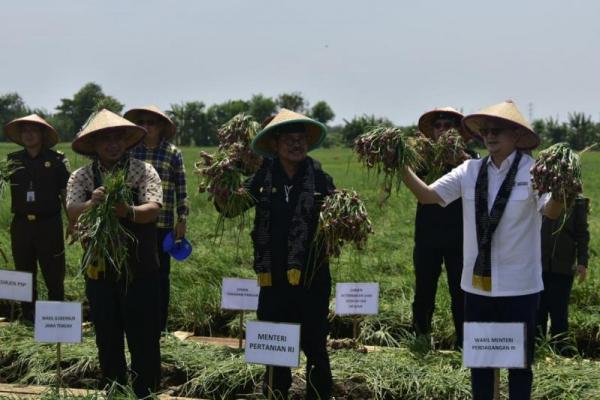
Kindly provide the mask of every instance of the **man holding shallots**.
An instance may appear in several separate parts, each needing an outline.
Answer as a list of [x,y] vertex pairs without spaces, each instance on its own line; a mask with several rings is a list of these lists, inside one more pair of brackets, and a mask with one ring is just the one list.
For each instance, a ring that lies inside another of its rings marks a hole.
[[[413,259],[415,278],[415,291],[412,305],[413,317],[413,325],[416,335],[427,338],[430,333],[438,282],[442,269],[442,262],[445,266],[451,301],[451,308],[456,335],[455,347],[462,347],[462,326],[464,319],[464,296],[460,284],[462,269],[462,202],[457,198],[445,207],[435,204],[417,204],[415,224]],[[463,115],[451,107],[435,108],[423,114],[418,121],[419,131],[433,143],[453,129],[458,130],[466,143],[472,137],[461,129],[460,125]],[[428,170],[416,171],[421,178],[430,174]],[[448,172],[455,166],[445,162],[444,172]]]
[[[255,206],[256,210],[252,237],[254,249],[254,268],[257,274],[260,288],[257,316],[261,321],[301,323],[300,345],[307,358],[306,379],[306,399],[329,399],[332,391],[332,375],[326,346],[328,331],[328,310],[331,282],[328,258],[322,251],[311,251],[317,228],[321,206],[325,197],[334,192],[333,179],[322,170],[319,162],[307,156],[307,152],[318,147],[324,139],[327,131],[324,125],[303,115],[283,109],[257,134],[251,144],[253,151],[266,158],[261,167],[246,183],[245,187],[252,197],[247,207]],[[264,394],[273,393],[276,399],[287,399],[292,380],[290,368],[273,367],[273,386],[269,387],[266,373],[263,388]],[[225,215],[230,207],[216,196],[216,207]]]
[[[105,384],[117,383],[124,386],[128,383],[124,339],[125,335],[131,355],[132,385],[136,395],[142,399],[157,390],[160,382],[159,286],[156,225],[162,202],[162,190],[160,178],[151,165],[129,157],[127,151],[141,141],[146,133],[145,129],[107,110],[102,110],[91,117],[72,143],[73,150],[92,159],[91,163],[75,171],[70,177],[67,188],[67,209],[71,220],[79,220],[78,228],[85,251],[83,266],[86,277],[86,293],[90,304],[92,320],[95,328],[99,359]],[[131,199],[129,204],[122,200],[112,201],[114,197]],[[86,218],[91,213],[98,217]]]
[[[540,244],[540,229],[543,215],[555,219],[561,214],[562,202],[549,196],[541,196],[532,188],[530,169],[535,160],[524,152],[539,146],[539,139],[512,101],[506,101],[486,108],[463,119],[462,124],[467,131],[482,138],[489,155],[480,160],[468,160],[428,186],[409,169],[404,172],[403,181],[421,203],[446,205],[462,197],[464,237],[464,260],[461,286],[465,292],[465,321],[478,322],[523,322],[526,327],[526,349],[527,367],[523,369],[509,369],[509,399],[530,399],[533,376],[531,365],[533,360],[536,314],[540,293],[543,289]],[[493,399],[494,371],[489,368],[473,368],[471,372],[473,399]]]

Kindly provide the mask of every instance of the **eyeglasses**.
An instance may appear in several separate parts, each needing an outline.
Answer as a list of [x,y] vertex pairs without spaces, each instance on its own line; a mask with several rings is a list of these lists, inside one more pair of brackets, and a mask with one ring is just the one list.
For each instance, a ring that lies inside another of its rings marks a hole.
[[434,128],[439,130],[440,129],[448,130],[449,129],[454,128],[454,123],[450,122],[437,122],[433,124],[433,126]]
[[137,124],[140,126],[149,126],[151,127],[157,125],[157,120],[153,119],[149,119],[147,120],[139,120]]
[[286,135],[280,138],[280,139],[286,146],[290,146],[290,147],[296,144],[299,145],[303,145],[307,143],[307,140],[305,135],[294,137],[290,135]]

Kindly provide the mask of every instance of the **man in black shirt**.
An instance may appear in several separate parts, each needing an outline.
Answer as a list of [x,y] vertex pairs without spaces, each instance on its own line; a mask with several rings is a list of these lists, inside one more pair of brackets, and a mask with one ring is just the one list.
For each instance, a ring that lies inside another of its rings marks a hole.
[[[11,199],[11,209],[14,215],[11,225],[11,236],[12,252],[16,270],[33,273],[33,303],[37,299],[36,285],[37,267],[38,261],[48,292],[48,300],[64,301],[64,286],[65,264],[64,245],[61,208],[64,204],[67,182],[69,177],[68,162],[64,154],[50,149],[58,142],[58,136],[54,128],[39,116],[34,114],[10,121],[4,128],[5,136],[25,149],[8,154],[8,158],[15,168],[10,177]],[[33,321],[33,304],[29,303],[22,303],[23,319]]]
[[[264,165],[245,183],[255,201],[256,212],[252,237],[254,248],[254,267],[261,287],[257,313],[258,319],[263,321],[301,323],[301,347],[307,358],[306,381],[307,399],[330,399],[332,387],[332,376],[326,346],[328,327],[327,320],[331,281],[328,261],[324,254],[314,254],[311,249],[323,198],[334,191],[333,179],[321,169],[320,163],[307,156],[307,152],[318,147],[326,135],[326,128],[318,122],[283,108],[252,141],[252,150],[265,157]],[[277,399],[286,399],[292,382],[290,368],[274,367],[272,388],[268,387],[267,373],[263,387],[266,395],[271,389]],[[216,204],[218,208],[224,209],[223,205]]]
[[[415,220],[415,246],[413,252],[413,259],[415,271],[415,291],[413,305],[413,326],[417,335],[429,335],[431,331],[431,324],[434,311],[437,286],[443,262],[446,269],[448,283],[451,299],[451,306],[456,336],[455,347],[462,347],[463,337],[462,327],[464,319],[464,296],[460,284],[462,272],[463,260],[462,204],[458,199],[444,208],[436,204],[424,204],[418,203]],[[420,117],[418,124],[419,130],[431,140],[435,141],[451,129],[457,129],[467,139],[461,129],[462,114],[450,107],[445,107],[432,110],[425,113]],[[450,171],[455,166],[447,165],[445,173]],[[427,171],[419,171],[421,177],[427,175]]]

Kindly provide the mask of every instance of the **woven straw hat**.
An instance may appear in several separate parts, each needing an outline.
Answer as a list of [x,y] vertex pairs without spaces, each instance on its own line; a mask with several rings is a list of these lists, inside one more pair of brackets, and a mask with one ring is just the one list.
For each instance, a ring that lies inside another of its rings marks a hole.
[[124,131],[126,147],[128,149],[134,146],[141,141],[146,134],[146,130],[143,128],[108,110],[103,109],[90,117],[72,143],[72,149],[76,152],[83,155],[94,155],[96,152],[94,143],[92,139],[97,136],[119,129]]
[[144,113],[150,113],[158,117],[162,120],[167,123],[164,133],[164,139],[170,139],[175,136],[176,132],[176,127],[173,121],[162,111],[158,107],[154,105],[148,105],[150,106],[139,107],[133,108],[129,110],[124,114],[124,118],[132,122],[137,124],[140,116]]
[[42,118],[36,114],[32,114],[27,116],[15,119],[11,121],[4,126],[4,132],[6,137],[15,143],[23,146],[21,139],[20,127],[24,124],[30,123],[38,125],[42,127],[42,131],[45,137],[45,142],[48,147],[52,147],[58,143],[58,135],[55,129],[47,122]]
[[515,127],[517,132],[520,136],[516,144],[516,148],[523,150],[530,150],[539,146],[540,142],[540,138],[533,130],[527,121],[519,111],[512,100],[507,101],[487,107],[476,113],[465,116],[462,121],[463,129],[474,135],[481,138],[479,131],[486,121],[497,121],[511,124]]
[[327,128],[323,124],[304,115],[282,108],[256,136],[251,143],[252,150],[263,157],[271,158],[275,156],[276,150],[272,147],[272,143],[269,139],[277,132],[277,128],[290,124],[296,123],[300,123],[304,124],[307,135],[308,151],[318,148],[325,138],[327,134]]
[[462,128],[460,122],[464,115],[452,107],[443,107],[439,108],[436,108],[421,115],[418,122],[418,129],[425,135],[430,138],[434,138],[434,129],[433,124],[437,119],[446,118],[458,121],[457,122],[457,129],[465,141],[471,140],[472,136]]

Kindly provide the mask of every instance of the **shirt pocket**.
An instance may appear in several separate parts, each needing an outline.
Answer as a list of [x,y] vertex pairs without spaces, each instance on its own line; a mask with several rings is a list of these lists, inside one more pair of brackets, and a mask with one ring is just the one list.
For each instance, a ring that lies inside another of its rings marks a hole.
[[524,201],[528,200],[529,196],[529,187],[527,186],[520,186],[518,187],[513,187],[509,199],[509,201]]

